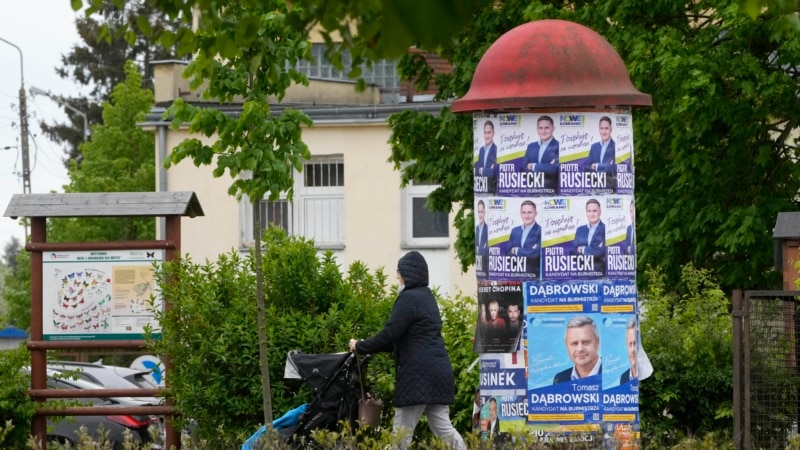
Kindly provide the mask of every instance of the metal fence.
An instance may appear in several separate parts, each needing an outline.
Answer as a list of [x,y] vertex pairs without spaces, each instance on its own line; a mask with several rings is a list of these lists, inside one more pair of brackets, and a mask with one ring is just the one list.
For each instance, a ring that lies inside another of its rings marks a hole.
[[732,303],[734,352],[734,384],[733,400],[734,414],[734,441],[736,450],[760,450],[785,449],[790,437],[797,434],[800,421],[800,342],[800,316],[798,312],[798,302],[800,291],[735,291]]

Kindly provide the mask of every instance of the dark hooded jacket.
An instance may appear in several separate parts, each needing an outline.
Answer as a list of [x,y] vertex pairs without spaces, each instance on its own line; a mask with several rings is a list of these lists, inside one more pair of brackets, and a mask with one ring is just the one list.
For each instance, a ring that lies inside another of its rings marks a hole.
[[397,370],[397,377],[393,404],[398,407],[429,404],[448,405],[454,403],[455,391],[454,376],[450,360],[441,334],[442,328],[442,321],[437,302],[428,286],[428,267],[422,255],[415,250],[401,257],[398,263],[398,271],[403,279],[405,287],[397,298],[389,318],[381,331],[373,337],[359,341],[356,346],[357,353],[375,353],[383,351],[393,351]]

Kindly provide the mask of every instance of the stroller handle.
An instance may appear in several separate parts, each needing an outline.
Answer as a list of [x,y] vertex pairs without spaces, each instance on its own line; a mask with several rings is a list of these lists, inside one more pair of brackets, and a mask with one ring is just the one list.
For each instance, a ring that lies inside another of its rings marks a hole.
[[[367,353],[362,356],[359,362],[363,364],[368,362],[373,358],[373,354]],[[359,355],[354,351],[350,352],[351,356],[351,357],[358,358]]]

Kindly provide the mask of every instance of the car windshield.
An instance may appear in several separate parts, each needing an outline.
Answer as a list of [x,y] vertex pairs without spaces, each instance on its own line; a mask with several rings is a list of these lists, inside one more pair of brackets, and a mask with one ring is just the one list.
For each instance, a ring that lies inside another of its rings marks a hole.
[[140,387],[150,389],[155,389],[160,387],[154,383],[148,378],[147,373],[139,373],[134,375],[133,379],[134,383]]

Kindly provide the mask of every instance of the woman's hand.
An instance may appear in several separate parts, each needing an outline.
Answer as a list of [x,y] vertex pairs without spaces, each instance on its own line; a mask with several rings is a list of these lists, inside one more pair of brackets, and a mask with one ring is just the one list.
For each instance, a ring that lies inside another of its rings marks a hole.
[[357,339],[350,339],[349,344],[349,349],[351,352],[355,352],[356,350]]

